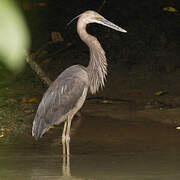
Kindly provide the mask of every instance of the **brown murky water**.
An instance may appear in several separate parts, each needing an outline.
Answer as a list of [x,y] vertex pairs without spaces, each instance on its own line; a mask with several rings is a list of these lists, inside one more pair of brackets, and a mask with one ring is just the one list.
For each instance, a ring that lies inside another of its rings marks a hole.
[[32,145],[0,145],[0,180],[24,180],[28,179],[33,180],[50,180],[73,179],[83,179],[94,180],[98,179],[129,180],[149,180],[153,179],[164,180],[176,180],[180,179],[180,132],[174,128],[169,126],[142,119],[138,119],[133,116],[133,113],[129,113],[126,117],[122,117],[118,119],[114,119],[107,116],[92,116],[86,112],[78,123],[78,127],[75,123],[72,130],[71,147],[71,155],[69,160],[69,164],[65,164],[62,155],[62,147],[59,145],[47,142],[45,137],[36,144]]

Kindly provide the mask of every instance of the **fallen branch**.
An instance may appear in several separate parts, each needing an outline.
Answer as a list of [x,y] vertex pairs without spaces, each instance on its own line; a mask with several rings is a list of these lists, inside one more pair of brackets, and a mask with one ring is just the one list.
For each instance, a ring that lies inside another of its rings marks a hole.
[[50,85],[52,81],[51,81],[49,77],[47,77],[45,73],[39,65],[33,60],[38,58],[38,61],[41,61],[45,59],[51,58],[55,56],[59,53],[64,51],[73,45],[71,44],[73,43],[67,43],[65,47],[61,49],[57,50],[57,51],[42,57],[40,55],[42,51],[50,45],[52,45],[58,42],[60,42],[64,41],[64,40],[59,32],[52,32],[51,35],[52,39],[53,40],[46,43],[41,47],[34,53],[29,55],[30,54],[26,53],[26,60],[27,62],[30,66],[36,73],[42,81],[42,82],[48,86]]
[[51,81],[49,77],[47,77],[45,73],[39,65],[33,60],[34,56],[33,54],[29,55],[27,53],[26,58],[26,60],[27,62],[33,70],[34,71],[35,71],[38,76],[43,82],[45,84],[48,86],[50,85],[52,81]]

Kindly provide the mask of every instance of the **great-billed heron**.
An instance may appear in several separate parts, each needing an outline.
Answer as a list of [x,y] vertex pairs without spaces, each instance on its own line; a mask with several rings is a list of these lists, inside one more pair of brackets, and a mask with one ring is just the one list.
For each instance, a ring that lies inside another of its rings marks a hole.
[[99,42],[97,38],[87,33],[86,28],[87,24],[92,23],[96,23],[101,24],[108,27],[121,32],[125,32],[127,31],[109,21],[95,11],[88,10],[78,16],[77,31],[82,41],[89,47],[90,55],[90,59],[89,66],[85,67],[81,65],[74,65],[64,70],[50,86],[45,93],[40,103],[33,123],[32,132],[32,136],[34,136],[36,140],[49,130],[50,126],[59,124],[64,122],[64,127],[62,135],[63,153],[69,155],[70,130],[71,124],[73,117],[82,106],[86,98],[88,90],[93,94],[97,92],[99,88],[104,86],[104,82],[106,78],[107,72],[107,63],[105,53]]

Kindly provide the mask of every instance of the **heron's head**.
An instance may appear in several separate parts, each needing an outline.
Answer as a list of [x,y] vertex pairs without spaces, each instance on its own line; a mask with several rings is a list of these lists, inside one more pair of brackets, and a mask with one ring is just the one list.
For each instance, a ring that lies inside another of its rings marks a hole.
[[71,24],[71,21],[72,23],[75,19],[79,18],[78,22],[79,21],[80,22],[84,24],[82,25],[86,25],[85,26],[90,23],[96,23],[101,24],[110,28],[114,29],[114,30],[126,33],[127,31],[111,22],[106,19],[98,13],[94,11],[90,10],[88,10],[72,19],[67,25]]
[[86,11],[78,16],[79,17],[79,21],[80,20],[86,24],[92,23],[96,23],[101,24],[110,28],[114,29],[114,30],[126,33],[127,31],[118,26],[111,22],[106,19],[98,13],[94,11],[90,10],[89,10],[87,11]]

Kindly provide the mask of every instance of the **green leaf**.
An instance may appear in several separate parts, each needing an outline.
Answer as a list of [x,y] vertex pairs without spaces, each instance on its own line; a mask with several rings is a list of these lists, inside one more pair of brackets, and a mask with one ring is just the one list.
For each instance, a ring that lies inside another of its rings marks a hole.
[[28,50],[29,46],[29,33],[24,19],[23,16],[20,11],[17,7],[13,0],[0,0],[0,60],[10,69],[14,71],[17,71],[21,69],[25,63],[25,54],[24,52]]

